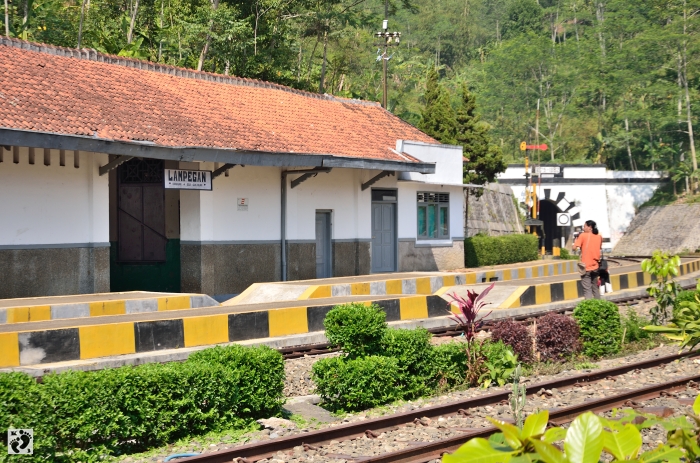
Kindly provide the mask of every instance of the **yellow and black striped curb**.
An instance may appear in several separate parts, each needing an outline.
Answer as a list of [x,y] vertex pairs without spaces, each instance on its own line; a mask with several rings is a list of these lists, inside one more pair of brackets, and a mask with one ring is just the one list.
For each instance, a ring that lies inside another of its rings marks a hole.
[[[323,321],[333,305],[292,307],[250,312],[245,312],[199,316],[189,313],[184,316],[170,319],[81,326],[41,330],[0,333],[0,368],[70,361],[179,348],[218,344],[239,341],[300,334],[324,330]],[[422,319],[448,315],[448,303],[437,295],[418,295],[399,298],[362,302],[366,304],[375,303],[385,311],[387,321]]]
[[434,294],[442,288],[458,285],[474,284],[497,281],[508,281],[542,277],[572,274],[577,272],[576,261],[568,260],[557,262],[550,262],[515,268],[484,271],[479,271],[432,276],[401,279],[391,279],[379,281],[344,284],[312,285],[297,300],[304,300],[355,295],[385,295],[418,294],[427,295]]
[[36,305],[0,308],[0,324],[8,324],[41,321],[102,316],[187,309],[205,307],[219,306],[220,304],[208,295],[186,294],[188,295],[176,294],[165,296],[110,300],[100,300],[97,296],[95,301],[78,303],[60,303],[48,305]]
[[[498,309],[509,309],[575,299],[583,297],[583,290],[580,278],[562,282],[548,283],[518,287],[508,298],[499,305]],[[640,270],[622,274],[611,275],[610,280],[614,292],[633,288],[650,286],[653,276]],[[700,271],[700,260],[693,260],[680,265],[680,276],[695,272]]]

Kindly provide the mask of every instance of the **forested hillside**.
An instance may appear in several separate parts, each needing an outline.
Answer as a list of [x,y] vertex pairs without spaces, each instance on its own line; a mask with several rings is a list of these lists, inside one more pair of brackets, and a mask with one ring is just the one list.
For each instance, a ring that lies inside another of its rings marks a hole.
[[[679,179],[693,171],[690,130],[699,95],[700,0],[393,0],[388,4],[389,31],[401,31],[401,43],[389,49],[389,110],[413,124],[421,124],[428,73],[437,66],[441,85],[447,90],[456,111],[460,107],[465,84],[475,98],[482,129],[489,127],[492,143],[500,147],[507,161],[521,161],[520,140],[535,141],[535,109],[540,101],[540,141],[552,148],[543,155],[557,162],[604,162],[615,169],[672,169]],[[273,81],[299,88],[376,101],[381,101],[381,62],[374,33],[380,31],[385,8],[383,0],[5,0],[9,18],[7,35],[70,47],[78,46],[196,69]]]

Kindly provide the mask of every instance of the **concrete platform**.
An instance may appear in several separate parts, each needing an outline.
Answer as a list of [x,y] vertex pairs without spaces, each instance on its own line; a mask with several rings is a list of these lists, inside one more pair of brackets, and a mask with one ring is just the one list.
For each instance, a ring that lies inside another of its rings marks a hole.
[[[157,351],[104,357],[96,359],[88,359],[57,362],[47,362],[42,364],[17,366],[10,368],[0,368],[0,372],[20,371],[33,376],[42,376],[49,373],[70,370],[80,370],[89,371],[123,366],[186,360],[192,352],[211,347],[211,344],[191,347],[166,349]],[[313,332],[283,336],[259,338],[236,342],[241,345],[267,345],[274,348],[286,347],[327,342],[324,332],[320,330]],[[487,319],[497,319],[523,315],[532,315],[554,310],[578,302],[581,298],[571,300],[511,309],[493,310]],[[393,321],[389,323],[390,327],[408,329],[418,327],[430,328],[447,327],[453,326],[453,322],[446,316],[425,319]],[[646,292],[644,288],[633,288],[605,295],[604,300],[624,296],[628,297],[645,296]],[[696,284],[700,271],[678,279],[679,283],[685,286]],[[217,345],[229,345],[234,343],[222,342]]]
[[509,281],[557,275],[570,275],[577,272],[575,261],[568,260],[548,261],[536,261],[510,265],[476,269],[464,272],[411,272],[367,275],[287,282],[257,283],[252,285],[239,295],[231,300],[223,302],[222,305],[231,306],[261,302],[303,300],[356,295],[372,295],[376,296],[406,294],[432,294],[444,287],[493,281]]
[[[164,350],[190,348],[256,339],[285,337],[322,331],[324,317],[336,304],[353,301],[377,304],[386,314],[387,321],[394,322],[443,318],[448,310],[448,291],[464,294],[469,289],[483,290],[485,284],[444,286],[434,295],[356,295],[300,301],[284,301],[271,303],[213,307],[165,312],[141,313],[0,325],[0,367],[17,367],[68,361],[87,360],[118,355],[142,354]],[[495,312],[509,313],[511,309],[529,310],[532,306],[554,303],[569,303],[583,296],[579,277],[571,275],[567,280],[520,286],[500,281],[486,299]],[[637,271],[612,275],[614,292],[647,286],[651,281],[650,275]],[[700,259],[685,261],[680,267],[681,277],[694,277],[700,274]]]
[[134,292],[123,292],[24,298],[0,300],[0,324],[12,324],[78,318],[177,310],[214,306],[219,304],[209,296],[198,294],[164,293],[136,291]]

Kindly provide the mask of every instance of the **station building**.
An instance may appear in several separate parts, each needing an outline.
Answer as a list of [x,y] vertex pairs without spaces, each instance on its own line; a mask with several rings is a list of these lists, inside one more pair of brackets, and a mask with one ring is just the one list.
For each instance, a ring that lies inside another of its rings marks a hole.
[[254,282],[304,279],[399,271],[430,271],[464,266],[462,148],[441,144],[374,103],[303,92],[275,84],[201,72],[97,53],[0,38],[0,298],[7,298],[132,290],[177,291],[222,295],[238,293]]
[[529,181],[524,164],[511,164],[504,173],[498,175],[498,183],[507,185],[511,187],[518,202],[524,206],[526,186],[530,181],[536,185],[536,192],[539,203],[539,216],[542,221],[545,235],[544,243],[546,251],[552,252],[556,245],[570,249],[575,233],[580,232],[585,221],[594,220],[603,238],[603,251],[609,253],[625,233],[636,213],[638,207],[651,198],[655,190],[668,180],[664,172],[652,171],[611,171],[601,164],[544,164],[540,166],[529,166]]

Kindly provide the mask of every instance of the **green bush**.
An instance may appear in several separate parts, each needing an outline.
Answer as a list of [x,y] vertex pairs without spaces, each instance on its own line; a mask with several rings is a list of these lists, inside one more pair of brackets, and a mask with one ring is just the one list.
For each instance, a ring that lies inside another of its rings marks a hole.
[[488,236],[480,234],[475,236],[465,239],[465,261],[466,267],[475,267],[513,263],[531,261],[538,259],[538,237],[530,234],[519,234],[496,236]]
[[387,329],[385,312],[379,307],[373,304],[368,306],[363,303],[350,303],[336,306],[328,312],[324,320],[324,325],[329,343],[338,347],[351,358],[356,358],[364,356],[377,354],[381,347],[381,341]]
[[639,316],[632,308],[629,308],[626,315],[621,316],[621,322],[625,336],[625,343],[640,341],[644,339],[648,339],[652,336],[650,332],[643,330],[643,327],[649,325],[649,321],[644,318]]
[[566,248],[561,248],[559,257],[563,260],[578,260],[578,256],[576,255],[571,254]]
[[89,372],[71,371],[45,376],[41,384],[22,374],[0,374],[1,422],[35,428],[35,460],[91,460],[103,455],[142,451],[188,436],[245,425],[255,419],[269,416],[277,412],[283,402],[284,362],[279,353],[267,347],[249,348],[235,345],[200,351],[183,363],[151,364]]
[[700,291],[692,290],[686,290],[679,292],[673,303],[673,314],[675,318],[677,312],[681,307],[681,302],[687,302],[696,303],[696,295],[700,300]]
[[403,390],[398,382],[401,372],[398,360],[390,357],[376,356],[369,356],[363,358],[349,359],[338,357],[322,359],[314,363],[312,369],[312,378],[316,386],[317,391],[329,409],[336,411],[353,411],[366,409],[397,400],[403,397]]
[[467,359],[464,343],[456,342],[449,342],[433,347],[433,366],[434,376],[437,386],[441,390],[447,390],[464,384],[466,379]]
[[588,356],[596,358],[606,355],[615,354],[620,351],[622,330],[618,308],[614,303],[603,300],[593,299],[580,302],[576,307],[573,314],[580,327],[580,334],[583,345],[583,353]]
[[[4,442],[7,435],[7,428],[21,429],[26,428],[33,429],[35,434],[34,447],[35,456],[42,455],[44,460],[54,460],[56,437],[53,433],[53,417],[49,408],[43,402],[40,385],[31,377],[23,373],[0,373],[0,430],[4,435],[2,442]],[[10,461],[14,458],[20,461],[30,461],[31,457],[9,457],[5,450],[6,446],[0,449],[0,461]]]
[[403,391],[403,398],[410,399],[430,393],[435,389],[435,376],[433,372],[433,351],[430,342],[432,334],[422,327],[414,329],[390,329],[385,332],[381,344],[381,355],[397,359],[400,371],[398,381]]

